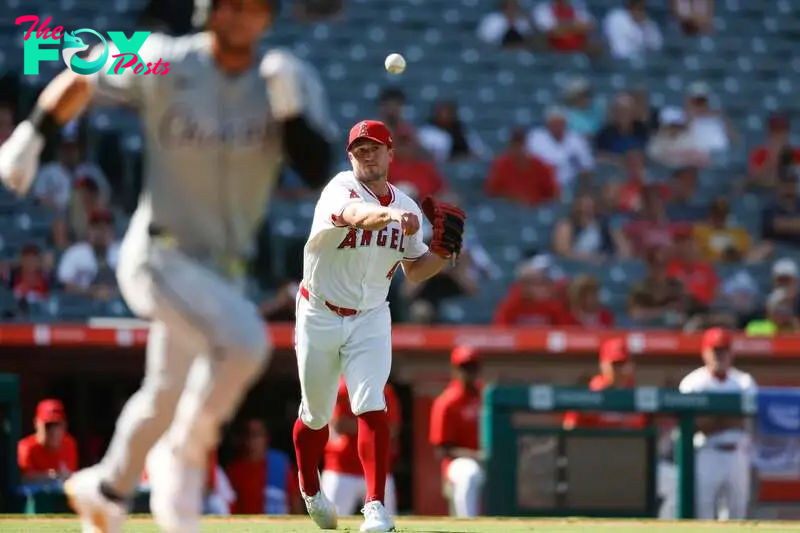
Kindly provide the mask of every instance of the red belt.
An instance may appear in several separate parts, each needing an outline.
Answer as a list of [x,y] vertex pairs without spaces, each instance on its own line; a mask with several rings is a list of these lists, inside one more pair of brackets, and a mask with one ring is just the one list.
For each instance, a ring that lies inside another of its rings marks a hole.
[[[358,310],[336,306],[327,301],[324,301],[325,306],[333,312],[339,316],[344,317],[354,316],[354,315],[358,314]],[[309,292],[305,286],[301,284],[299,291],[301,296],[307,300],[310,300]]]

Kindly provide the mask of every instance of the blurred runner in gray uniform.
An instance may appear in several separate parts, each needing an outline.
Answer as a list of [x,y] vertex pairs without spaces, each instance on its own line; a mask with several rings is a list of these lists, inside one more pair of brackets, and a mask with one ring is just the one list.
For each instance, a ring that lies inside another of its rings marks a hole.
[[198,532],[205,467],[209,451],[217,444],[219,427],[228,420],[268,360],[271,346],[259,313],[240,291],[245,261],[254,251],[254,240],[284,159],[313,187],[324,185],[330,172],[330,129],[324,92],[312,68],[280,49],[258,55],[258,42],[276,14],[276,0],[214,0],[208,17],[209,32],[177,38],[151,34],[138,54],[144,62],[169,66],[164,74],[135,75],[129,68],[120,75],[78,75],[68,70],[54,79],[42,94],[31,117],[20,124],[0,150],[0,176],[7,187],[25,194],[33,183],[42,146],[59,128],[80,114],[95,97],[109,97],[135,106],[140,114],[146,147],[145,186],[121,248],[117,280],[128,305],[138,315],[151,321],[144,382],[122,411],[111,446],[101,464],[74,474],[65,488],[88,533],[120,533],[127,503],[139,480],[146,460],[153,491],[150,504],[160,526],[170,533]]

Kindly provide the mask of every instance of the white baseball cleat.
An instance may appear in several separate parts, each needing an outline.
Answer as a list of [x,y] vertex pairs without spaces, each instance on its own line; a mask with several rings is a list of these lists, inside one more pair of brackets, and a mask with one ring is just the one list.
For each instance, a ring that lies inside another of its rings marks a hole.
[[80,517],[82,529],[82,533],[122,533],[123,525],[127,512],[125,506],[107,499],[100,491],[101,477],[98,467],[93,467],[88,469],[80,470],[67,479],[64,484],[64,492],[70,506]]
[[387,510],[380,501],[371,501],[366,503],[361,512],[364,516],[364,521],[360,528],[360,532],[390,532],[395,531],[395,525]]
[[334,505],[324,494],[321,488],[315,495],[309,496],[301,492],[307,511],[309,515],[320,529],[329,530],[337,529],[338,520],[338,516]]
[[184,463],[164,442],[160,442],[148,454],[146,464],[150,488],[150,510],[157,525],[166,533],[199,533],[205,480],[205,469]]

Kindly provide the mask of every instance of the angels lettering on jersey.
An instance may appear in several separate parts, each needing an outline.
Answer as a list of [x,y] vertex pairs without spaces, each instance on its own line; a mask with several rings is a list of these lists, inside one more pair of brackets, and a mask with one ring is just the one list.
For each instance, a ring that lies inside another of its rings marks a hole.
[[[323,190],[316,207],[310,235],[305,249],[304,280],[310,290],[319,294],[339,306],[357,309],[371,309],[385,302],[392,277],[404,261],[416,260],[429,251],[423,240],[422,229],[413,235],[405,235],[398,222],[393,222],[380,230],[363,230],[346,226],[339,218],[349,204],[359,202],[373,203],[413,212],[422,220],[422,214],[416,203],[403,192],[389,184],[388,197],[382,202],[364,185],[357,180],[350,170],[335,176]],[[326,269],[316,268],[320,263],[325,264]]]

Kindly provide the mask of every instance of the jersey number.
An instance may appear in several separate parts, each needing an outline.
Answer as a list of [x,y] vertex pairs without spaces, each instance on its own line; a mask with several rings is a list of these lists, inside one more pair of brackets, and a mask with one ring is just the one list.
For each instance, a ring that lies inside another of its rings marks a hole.
[[393,277],[398,268],[401,265],[401,261],[397,261],[388,272],[386,276],[387,279],[391,280]]

